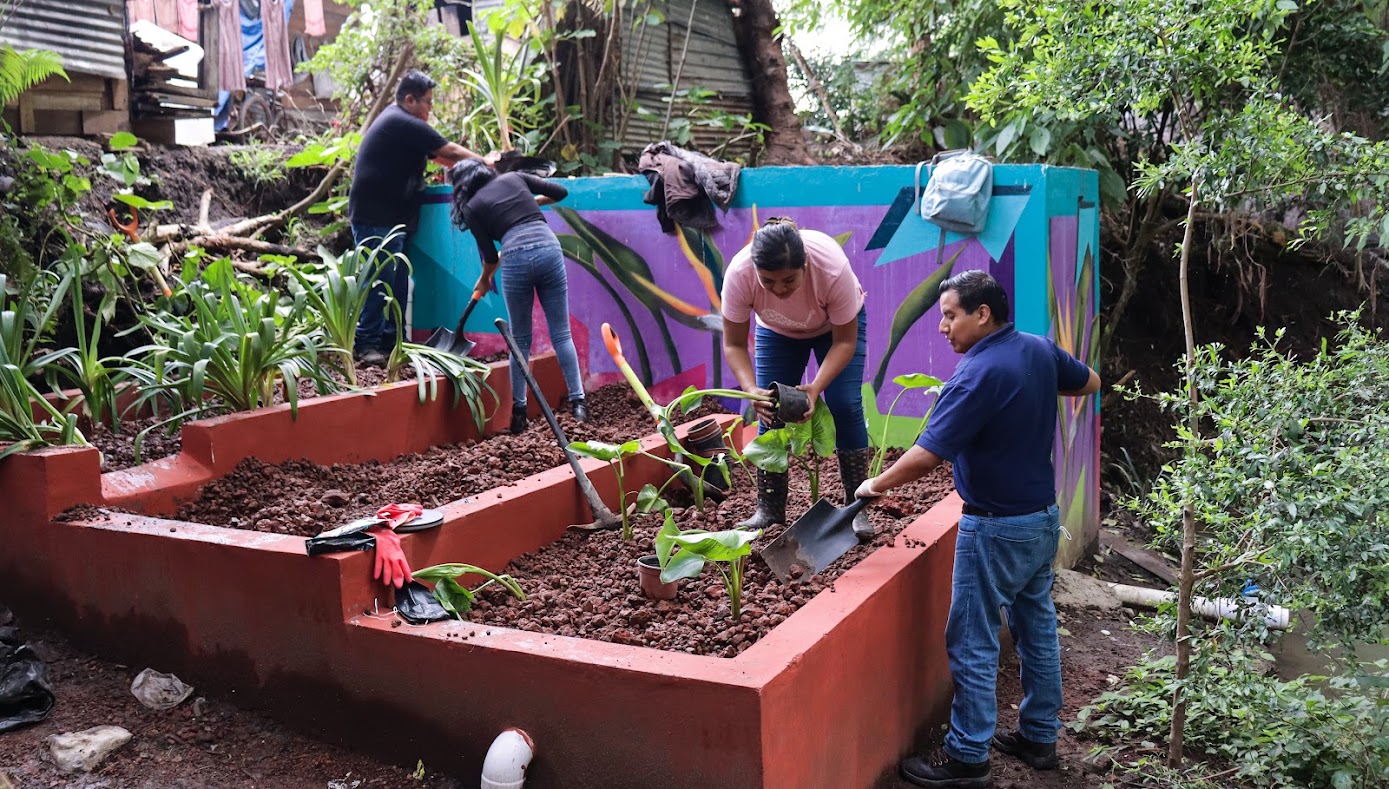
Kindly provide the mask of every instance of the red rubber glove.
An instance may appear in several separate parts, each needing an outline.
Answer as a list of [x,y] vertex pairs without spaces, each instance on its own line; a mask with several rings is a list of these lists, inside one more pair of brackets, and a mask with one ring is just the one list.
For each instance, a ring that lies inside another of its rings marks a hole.
[[375,537],[375,563],[373,577],[394,588],[401,588],[405,583],[413,580],[411,572],[401,546],[401,536],[385,526],[376,526],[367,531]]
[[387,521],[389,529],[393,530],[422,514],[423,508],[421,504],[405,503],[395,503],[380,508],[375,516]]

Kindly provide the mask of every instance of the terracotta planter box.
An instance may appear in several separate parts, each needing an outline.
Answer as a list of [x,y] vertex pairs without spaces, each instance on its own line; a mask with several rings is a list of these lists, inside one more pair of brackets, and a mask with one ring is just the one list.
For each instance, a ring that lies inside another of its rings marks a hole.
[[[949,703],[950,683],[942,645],[959,500],[952,495],[902,532],[893,548],[878,550],[735,659],[704,657],[460,622],[393,626],[382,588],[371,582],[369,552],[306,557],[302,538],[222,528],[139,515],[116,515],[108,520],[57,522],[52,517],[73,504],[111,502],[147,513],[168,512],[174,503],[249,454],[271,461],[304,456],[319,462],[358,462],[468,437],[466,414],[420,406],[411,385],[398,395],[332,397],[264,426],[238,431],[232,422],[213,420],[184,430],[184,452],[203,470],[188,472],[189,457],[100,476],[94,449],[57,449],[15,456],[0,464],[0,499],[14,504],[0,523],[0,595],[22,613],[49,617],[87,649],[179,674],[205,690],[226,692],[309,731],[412,765],[417,758],[471,781],[492,738],[506,726],[521,726],[537,741],[528,787],[868,787],[909,748],[924,721],[941,719]],[[592,519],[567,466],[445,506],[442,527],[402,538],[412,567],[457,560],[500,571],[511,559],[556,540],[570,524]],[[666,476],[658,462],[640,457],[628,462],[628,489]],[[616,498],[616,481],[608,464],[584,461],[596,486],[608,502]],[[644,444],[655,452],[664,444],[653,435]]]

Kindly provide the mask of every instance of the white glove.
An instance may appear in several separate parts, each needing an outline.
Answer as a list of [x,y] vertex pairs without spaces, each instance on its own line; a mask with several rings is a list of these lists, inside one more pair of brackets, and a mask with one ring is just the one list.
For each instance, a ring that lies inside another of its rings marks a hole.
[[873,484],[878,478],[874,477],[866,480],[855,490],[855,498],[875,498],[883,496],[885,492],[881,492],[874,489]]

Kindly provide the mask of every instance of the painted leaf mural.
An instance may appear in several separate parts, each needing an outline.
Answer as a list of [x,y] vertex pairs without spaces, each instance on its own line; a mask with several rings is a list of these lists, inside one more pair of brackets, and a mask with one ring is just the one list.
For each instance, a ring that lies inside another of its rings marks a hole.
[[935,272],[920,283],[905,297],[896,310],[891,326],[888,346],[880,363],[874,379],[873,392],[881,391],[892,356],[910,329],[939,301],[941,284],[950,276],[956,262],[966,248],[962,244]]
[[610,296],[625,320],[637,352],[642,379],[649,384],[654,380],[653,373],[644,341],[631,312],[619,294],[600,273],[594,261],[593,250],[587,242],[577,236],[568,234],[557,234],[563,253],[567,259],[579,265],[589,272]]

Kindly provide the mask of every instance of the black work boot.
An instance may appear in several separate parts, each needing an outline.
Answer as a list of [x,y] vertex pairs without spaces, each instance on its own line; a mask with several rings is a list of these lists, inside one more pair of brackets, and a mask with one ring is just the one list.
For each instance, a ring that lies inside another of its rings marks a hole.
[[946,789],[986,789],[992,786],[991,769],[988,761],[973,764],[962,762],[951,757],[941,749],[926,757],[910,757],[899,763],[899,773],[907,781],[918,786]]
[[758,501],[756,510],[752,516],[736,525],[737,529],[758,530],[765,529],[775,524],[784,524],[788,492],[788,476],[786,472],[778,473],[758,469],[757,473]]
[[512,414],[509,429],[512,434],[519,434],[524,432],[528,426],[527,407],[525,404],[513,404]]
[[1059,760],[1056,754],[1056,744],[1035,742],[1025,738],[1018,730],[996,734],[993,739],[993,744],[999,751],[1014,756],[1036,770],[1052,770],[1058,768]]
[[[866,480],[874,453],[872,447],[854,450],[837,450],[841,480],[844,488],[844,502],[846,506],[854,501],[857,488]],[[853,520],[853,531],[862,543],[874,538],[875,530],[866,512],[860,511]]]
[[571,398],[569,402],[572,416],[578,422],[588,422],[590,417],[584,396],[577,398]]

